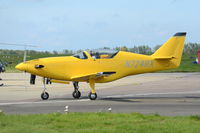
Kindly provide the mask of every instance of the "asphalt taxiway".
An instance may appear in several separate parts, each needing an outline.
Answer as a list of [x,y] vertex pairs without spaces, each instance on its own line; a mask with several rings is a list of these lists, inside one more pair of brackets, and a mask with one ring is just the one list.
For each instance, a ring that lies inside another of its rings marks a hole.
[[74,100],[71,95],[73,88],[72,84],[68,85],[58,84],[47,85],[50,96],[49,100],[45,101],[40,99],[40,95],[42,91],[42,83],[38,77],[35,86],[28,84],[29,80],[29,75],[22,73],[4,73],[1,77],[3,78],[4,86],[0,87],[0,110],[8,114],[27,114],[46,113],[59,112],[64,113],[65,107],[68,106],[68,112],[107,112],[109,111],[118,113],[119,112],[123,113],[130,112],[153,113],[157,113],[163,115],[200,115],[200,73],[153,73],[130,76],[110,83],[98,84],[96,85],[98,97],[98,99],[94,101],[89,100],[87,96],[89,91],[89,86],[85,83],[80,83],[80,91],[82,92],[82,96],[79,100]]

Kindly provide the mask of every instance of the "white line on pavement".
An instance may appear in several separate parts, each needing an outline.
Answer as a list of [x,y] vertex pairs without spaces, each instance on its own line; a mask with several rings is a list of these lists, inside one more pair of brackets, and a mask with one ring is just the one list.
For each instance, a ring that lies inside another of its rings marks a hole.
[[135,94],[121,95],[116,95],[106,96],[106,98],[113,98],[120,97],[118,98],[123,97],[128,97],[137,96],[141,96],[156,95],[160,95],[175,94],[191,94],[195,93],[193,94],[200,93],[200,91],[190,91],[188,92],[173,92],[159,93],[143,93]]
[[[140,96],[145,96],[156,95],[160,95],[175,94],[193,94],[200,93],[200,91],[189,91],[187,92],[174,92],[158,93],[140,93],[136,94],[120,95],[114,95],[103,97],[101,98],[120,98],[125,97]],[[43,104],[48,103],[46,104],[51,103],[62,103],[77,102],[81,102],[90,101],[90,99],[82,99],[78,100],[60,100],[58,101],[54,100],[56,101],[52,100],[45,101],[31,102],[12,102],[4,103],[0,103],[0,107],[2,105],[16,105],[31,104]]]
[[59,101],[61,100],[57,101],[51,100],[47,101],[43,101],[33,102],[12,102],[4,103],[0,103],[0,105],[16,105],[31,104],[41,104],[48,103],[46,104],[51,103],[63,103],[76,102],[80,102],[89,101],[89,99],[82,99],[78,100],[65,100]]

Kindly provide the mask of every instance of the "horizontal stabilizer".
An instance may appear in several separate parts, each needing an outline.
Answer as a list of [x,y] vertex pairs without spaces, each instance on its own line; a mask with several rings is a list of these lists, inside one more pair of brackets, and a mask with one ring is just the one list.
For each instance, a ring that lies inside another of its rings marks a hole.
[[155,60],[170,60],[176,57],[170,56],[161,56],[159,57],[154,57]]

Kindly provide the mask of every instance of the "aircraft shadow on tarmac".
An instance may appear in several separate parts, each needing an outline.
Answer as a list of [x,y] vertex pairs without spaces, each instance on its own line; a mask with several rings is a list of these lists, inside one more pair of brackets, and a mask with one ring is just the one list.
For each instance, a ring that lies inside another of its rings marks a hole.
[[[118,98],[102,98],[100,97],[96,100],[94,101],[100,101],[98,100],[105,101],[109,101],[124,102],[139,102],[135,100],[136,101],[132,100],[135,98],[133,97],[126,97],[120,98],[122,97]],[[67,97],[53,98],[49,99],[52,101],[59,100],[71,100],[69,101],[74,100],[74,101],[77,100],[86,100],[89,98],[86,96],[84,96],[79,99],[75,99],[71,97]]]
[[86,96],[84,97],[79,98],[81,99],[75,99],[72,97],[66,97],[54,98],[49,99],[52,100],[52,101],[55,100],[84,100],[85,98],[85,100],[89,98]]
[[112,101],[121,102],[131,102],[129,103],[138,102],[142,102],[140,103],[145,102],[141,100],[158,100],[156,101],[163,100],[179,100],[186,99],[184,100],[190,99],[194,99],[198,100],[196,99],[200,100],[200,96],[191,96],[175,97],[165,97],[167,96],[162,97],[158,96],[160,97],[117,97],[101,98],[97,99],[100,100]]
[[[178,96],[174,97],[173,95],[173,97],[167,96],[151,97],[153,96],[149,97],[143,97],[145,96],[137,97],[139,96],[135,97],[130,97],[131,96],[127,97],[100,97],[95,101],[106,101],[121,102],[137,103],[140,103],[145,102],[141,100],[158,100],[156,101],[163,100],[177,100],[186,99],[184,100],[189,99],[194,99],[198,100],[196,99],[200,100],[200,96],[180,96],[182,97]],[[59,100],[64,100],[68,101],[69,99],[69,101],[74,100],[74,101],[77,100],[73,98],[73,97],[62,97],[58,98],[53,98],[49,99],[52,101]],[[87,96],[83,96],[79,99],[76,99],[79,100],[87,100],[88,98]]]
[[123,102],[128,102],[132,103],[135,102],[133,103],[140,102],[142,101],[137,101],[139,100],[132,98],[134,97],[130,98],[132,97],[125,98],[127,97],[120,98],[122,97],[118,98],[117,97],[113,98],[101,98],[97,100],[101,100],[108,101]]

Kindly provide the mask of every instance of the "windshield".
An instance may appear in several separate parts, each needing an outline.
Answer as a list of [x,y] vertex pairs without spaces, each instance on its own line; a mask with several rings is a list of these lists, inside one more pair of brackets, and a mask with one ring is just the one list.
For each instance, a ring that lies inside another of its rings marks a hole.
[[76,54],[73,56],[80,59],[87,59],[88,58],[84,52],[81,52]]
[[117,50],[103,49],[98,49],[96,50],[92,50],[88,52],[91,56],[92,58],[99,59],[107,59],[112,58],[119,52]]

